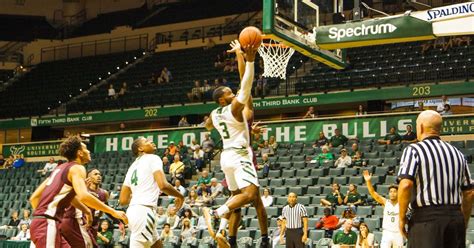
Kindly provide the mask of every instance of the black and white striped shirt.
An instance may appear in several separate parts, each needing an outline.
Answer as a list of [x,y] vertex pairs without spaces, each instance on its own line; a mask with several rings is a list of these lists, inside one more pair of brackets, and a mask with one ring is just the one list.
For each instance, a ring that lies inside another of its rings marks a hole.
[[439,137],[428,137],[422,141],[407,147],[403,152],[400,163],[399,179],[407,178],[413,181],[415,186],[416,196],[411,203],[413,208],[430,206],[451,205],[461,205],[462,201],[462,191],[472,187],[471,177],[467,162],[461,152],[455,147],[439,139]]
[[302,204],[297,203],[293,208],[289,205],[287,205],[283,208],[282,215],[286,220],[286,228],[291,229],[302,228],[303,226],[302,218],[306,218],[308,217],[306,209]]

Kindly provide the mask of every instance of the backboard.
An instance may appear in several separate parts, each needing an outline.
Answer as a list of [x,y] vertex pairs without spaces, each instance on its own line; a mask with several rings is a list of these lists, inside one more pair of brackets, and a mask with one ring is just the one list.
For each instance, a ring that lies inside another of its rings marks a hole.
[[345,65],[344,53],[340,50],[331,51],[320,49],[316,44],[316,34],[314,29],[325,23],[330,17],[332,21],[333,13],[339,8],[338,3],[343,1],[337,0],[263,0],[263,31],[265,36],[278,41],[305,55],[336,69],[343,69]]

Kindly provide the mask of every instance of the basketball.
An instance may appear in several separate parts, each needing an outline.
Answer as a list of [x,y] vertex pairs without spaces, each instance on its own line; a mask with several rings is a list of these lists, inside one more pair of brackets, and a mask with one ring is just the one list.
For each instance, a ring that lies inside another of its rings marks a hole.
[[244,28],[239,35],[239,41],[242,48],[244,48],[249,45],[253,45],[254,47],[258,47],[261,45],[262,39],[262,33],[257,27],[251,26]]

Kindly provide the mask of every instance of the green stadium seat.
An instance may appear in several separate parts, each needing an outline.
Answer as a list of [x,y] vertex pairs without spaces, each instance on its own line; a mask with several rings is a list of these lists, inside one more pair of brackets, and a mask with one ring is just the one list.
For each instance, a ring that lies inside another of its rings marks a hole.
[[372,207],[370,206],[360,206],[358,207],[357,208],[357,216],[366,217],[372,215]]
[[383,152],[386,151],[386,147],[387,149],[386,145],[377,145],[373,147],[373,151]]
[[342,175],[347,176],[351,176],[358,175],[358,168],[345,168],[344,170],[344,174]]
[[289,187],[293,187],[298,186],[298,178],[292,178],[294,177],[288,178],[290,177],[285,177],[285,186]]
[[290,162],[292,161],[292,157],[290,156],[280,156],[279,155],[278,160],[279,163],[284,162]]
[[388,151],[384,152],[380,152],[379,157],[382,158],[389,158],[393,157],[394,152],[392,151]]
[[290,161],[286,162],[279,162],[280,168],[285,169],[291,169],[292,167],[292,162]]
[[338,184],[343,185],[347,184],[348,178],[345,176],[338,176],[340,177],[335,177],[333,181],[333,183],[337,183]]
[[[307,194],[310,195],[314,196],[317,195],[321,194],[322,190],[321,186],[315,185],[317,186],[309,186],[307,190]],[[303,180],[302,178],[301,180]]]
[[311,170],[311,174],[310,175],[314,177],[321,177],[327,175],[326,172],[327,170],[324,168],[316,168]]
[[364,183],[364,180],[362,176],[351,176],[353,177],[349,177],[349,184],[351,184],[360,185]]
[[364,218],[364,223],[366,223],[369,228],[369,230],[378,230],[381,226],[381,222],[379,218]]
[[300,170],[298,169],[303,169],[307,168],[306,162],[304,161],[300,161],[296,162],[293,162],[293,168],[297,169]]
[[400,151],[402,148],[402,144],[391,144],[387,145],[387,151]]
[[364,153],[364,158],[370,159],[374,159],[379,157],[378,152],[376,151],[374,152],[370,152]]
[[318,184],[321,185],[330,185],[332,182],[332,178],[330,177],[319,177],[318,180]]
[[273,195],[278,196],[286,196],[288,193],[288,188],[286,187],[277,187],[273,188]]
[[[375,206],[374,214],[372,215],[377,216],[383,216],[383,213],[384,207],[380,205],[376,205],[378,206]],[[385,197],[384,195],[383,197]]]
[[381,167],[376,167],[375,170],[375,175],[383,176],[386,175],[389,170],[389,167],[387,166],[379,166]]
[[303,195],[304,193],[304,188],[302,187],[290,187],[288,191],[288,193],[292,192],[299,196]]
[[327,175],[332,176],[339,176],[343,174],[343,168],[330,168],[329,170],[329,174]]
[[300,162],[305,162],[305,160],[306,156],[304,155],[293,155],[292,157],[292,161],[293,163]]
[[310,176],[310,174],[311,170],[309,169],[303,168],[296,170],[296,177],[303,179],[307,179],[308,178],[304,178]]
[[273,187],[279,187],[283,185],[283,179],[279,178],[273,178],[275,179],[271,179],[270,182],[270,186]]
[[397,176],[395,176],[387,175],[385,180],[385,184],[396,184],[397,182]]
[[276,179],[280,177],[281,173],[279,170],[270,170],[268,176],[268,177],[273,179],[272,180],[271,182],[272,182]]
[[294,169],[284,169],[282,172],[281,177],[286,178],[290,178],[295,176],[296,172],[296,170]]
[[458,148],[458,149],[465,148],[465,142],[463,141],[451,141],[450,144]]
[[375,159],[369,159],[368,161],[368,165],[374,166],[378,166],[382,164],[382,159],[378,158],[373,158]]

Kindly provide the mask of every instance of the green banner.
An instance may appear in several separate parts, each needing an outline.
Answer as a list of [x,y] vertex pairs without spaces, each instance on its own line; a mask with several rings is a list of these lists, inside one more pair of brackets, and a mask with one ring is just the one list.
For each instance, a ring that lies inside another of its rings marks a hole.
[[353,47],[366,46],[392,43],[414,41],[419,40],[434,39],[432,24],[428,22],[409,16],[400,15],[397,16],[367,20],[336,25],[321,26],[316,29],[316,42],[319,47],[328,50]]
[[[333,136],[336,128],[340,129],[344,135],[350,138],[356,137],[360,139],[370,138],[377,139],[386,135],[391,127],[396,127],[400,134],[405,133],[406,125],[411,124],[414,128],[417,115],[396,115],[388,116],[384,115],[372,116],[368,116],[334,119],[323,119],[288,122],[270,122],[261,124],[267,126],[267,132],[263,134],[265,140],[270,136],[274,136],[278,142],[307,142],[314,141],[318,136],[320,131],[323,131],[327,137]],[[165,148],[169,145],[170,141],[178,142],[183,141],[185,145],[190,145],[193,138],[200,144],[207,130],[201,128],[194,128],[190,129],[168,130],[151,131],[140,133],[109,134],[105,135],[97,135],[94,139],[96,153],[111,151],[127,151],[131,149],[131,145],[134,139],[138,137],[145,137],[154,141],[159,149]],[[474,115],[467,116],[445,117],[442,132],[443,135],[465,134],[474,134]],[[212,134],[214,141],[221,140],[214,131]]]
[[[431,85],[420,85],[409,87],[397,87],[386,89],[378,89],[364,90],[349,92],[337,92],[325,94],[311,94],[299,96],[280,97],[276,97],[261,99],[254,99],[254,105],[256,111],[263,111],[271,109],[276,109],[309,106],[319,106],[329,104],[347,103],[376,100],[416,99],[434,97],[444,95],[459,95],[474,94],[473,82],[459,82],[457,83]],[[42,126],[70,126],[86,124],[124,121],[143,120],[151,120],[170,116],[194,114],[209,114],[217,105],[213,103],[206,104],[196,104],[181,106],[170,106],[141,109],[135,109],[119,111],[113,111],[101,113],[80,114],[51,117],[0,121],[0,129],[19,128]]]
[[7,144],[3,145],[3,157],[7,157],[11,155],[24,155],[25,158],[30,157],[56,156],[60,154],[58,152],[61,141],[54,141],[56,142],[33,143],[29,143]]

